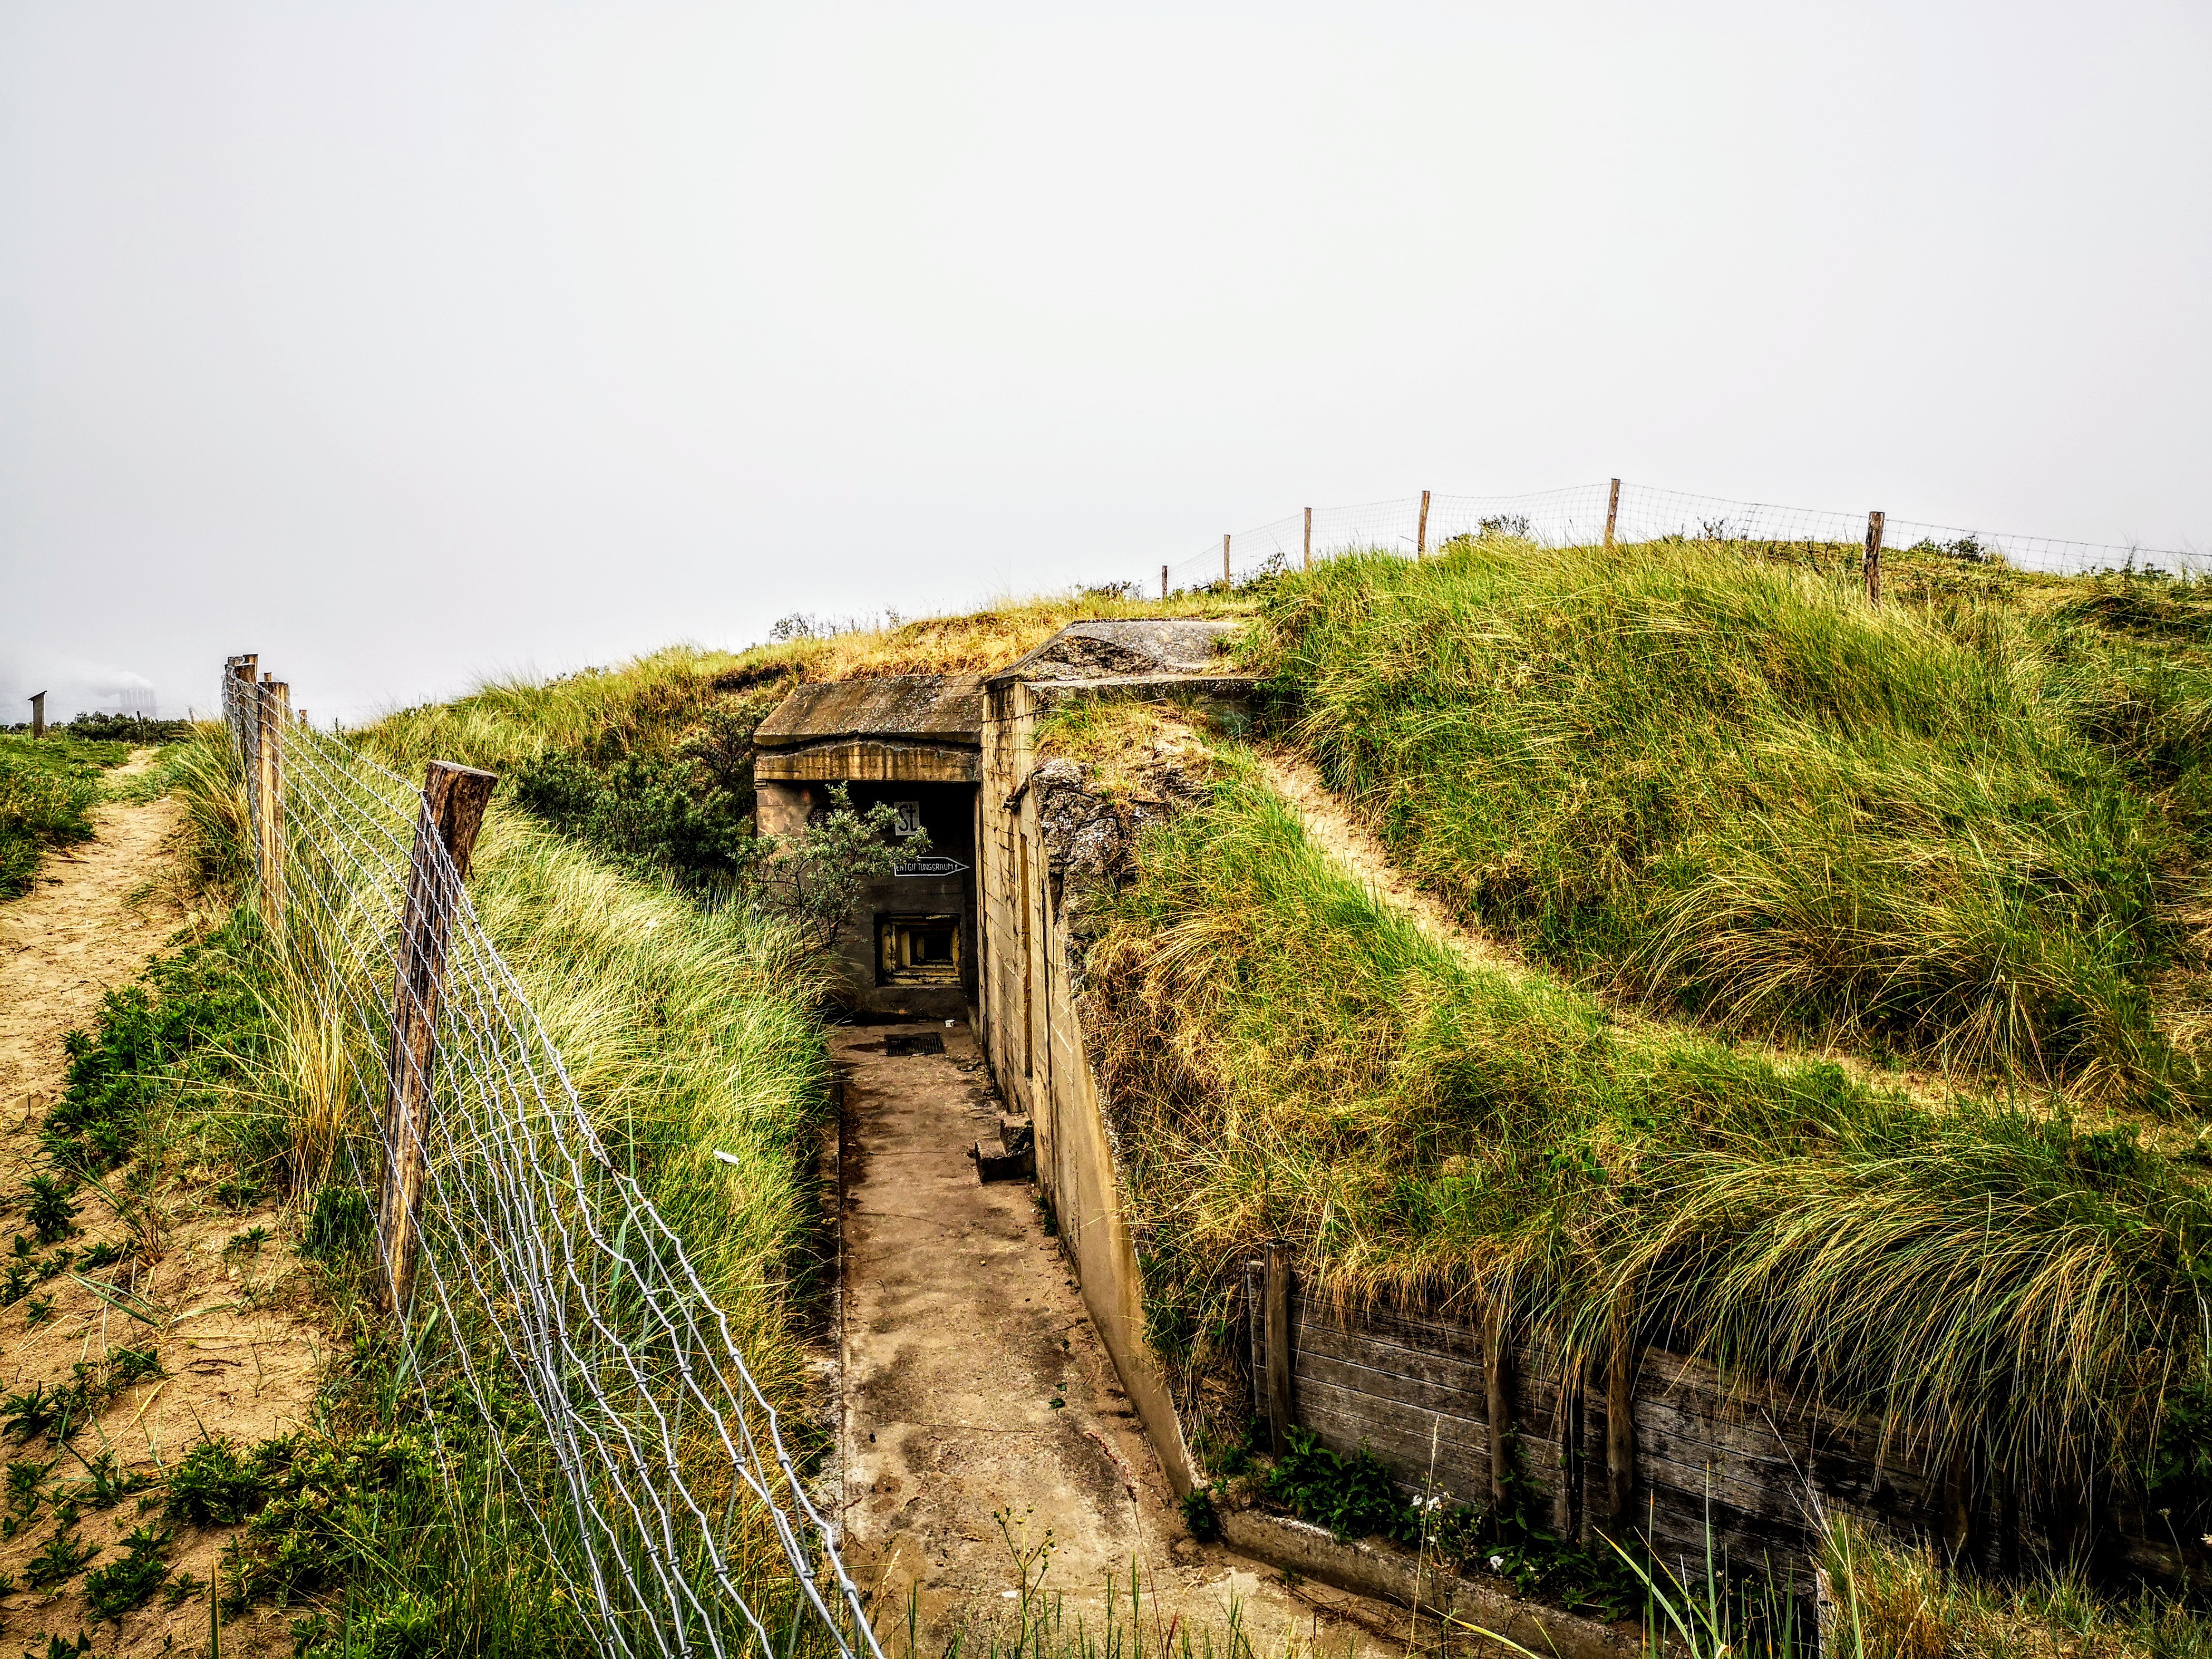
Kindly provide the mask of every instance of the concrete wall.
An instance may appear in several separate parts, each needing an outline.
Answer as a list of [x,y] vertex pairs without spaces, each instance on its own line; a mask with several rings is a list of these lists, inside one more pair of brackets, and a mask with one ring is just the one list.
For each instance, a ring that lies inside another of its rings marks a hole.
[[1045,851],[1037,831],[1035,804],[1021,788],[1032,762],[1039,693],[1025,682],[1012,682],[987,690],[979,854],[979,892],[983,945],[981,1013],[984,1050],[1009,1109],[1029,1114],[1036,1127],[1037,1182],[1054,1213],[1090,1315],[1179,1497],[1192,1488],[1192,1463],[1163,1373],[1145,1340],[1141,1283],[1132,1239],[1119,1203],[1118,1160],[1088,1058],[1067,969],[1067,936],[1050,900]]

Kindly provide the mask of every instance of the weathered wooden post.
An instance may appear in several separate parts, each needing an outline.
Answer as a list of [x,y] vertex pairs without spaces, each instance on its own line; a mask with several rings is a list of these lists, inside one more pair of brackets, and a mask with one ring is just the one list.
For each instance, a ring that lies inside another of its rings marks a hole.
[[1431,492],[1425,489],[1421,494],[1417,526],[1417,560],[1424,558],[1425,554],[1425,534]]
[[1611,480],[1603,544],[1605,550],[1609,553],[1614,550],[1621,481],[1617,477]]
[[1310,573],[1311,567],[1311,542],[1312,509],[1310,506],[1304,509],[1304,568]]
[[246,653],[232,659],[229,665],[233,680],[228,701],[234,742],[240,757],[249,816],[258,830],[260,809],[258,783],[258,696],[255,680],[258,653]]
[[44,706],[46,692],[43,690],[29,697],[32,708],[32,736],[34,740],[43,738],[45,728],[45,714]]
[[1287,1448],[1287,1431],[1292,1422],[1292,1336],[1290,1301],[1292,1254],[1287,1243],[1271,1242],[1267,1248],[1264,1308],[1266,1341],[1266,1394],[1272,1453],[1279,1457]]
[[1885,515],[1881,511],[1871,511],[1869,515],[1865,547],[1864,568],[1867,594],[1870,604],[1877,605],[1881,603],[1881,574]]
[[428,766],[412,854],[394,987],[385,1108],[386,1164],[378,1227],[386,1254],[389,1306],[404,1317],[410,1305],[418,1252],[421,1196],[426,1170],[425,1133],[431,1106],[430,1081],[452,914],[459,901],[478,830],[497,778],[495,775],[442,761]]
[[1161,598],[1165,600],[1169,593],[1169,566],[1164,563],[1160,571],[1161,586]]
[[1490,1470],[1490,1494],[1494,1514],[1504,1515],[1509,1509],[1515,1394],[1514,1359],[1506,1297],[1501,1293],[1492,1297],[1486,1309],[1483,1334]]
[[283,745],[289,714],[289,685],[265,676],[258,690],[256,772],[259,805],[256,823],[261,873],[262,907],[264,921],[273,928],[280,917],[283,905],[284,843],[283,831]]
[[1615,1317],[1608,1353],[1607,1381],[1607,1480],[1606,1512],[1609,1522],[1615,1527],[1626,1526],[1631,1516],[1636,1474],[1636,1445],[1633,1414],[1636,1358],[1630,1322],[1624,1312]]
[[1225,588],[1230,584],[1231,578],[1231,539],[1230,533],[1224,533],[1223,539],[1223,582]]

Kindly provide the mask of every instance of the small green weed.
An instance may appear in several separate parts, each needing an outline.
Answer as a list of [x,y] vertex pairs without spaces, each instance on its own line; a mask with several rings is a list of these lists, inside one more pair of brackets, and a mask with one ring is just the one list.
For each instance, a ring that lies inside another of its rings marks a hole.
[[123,1558],[88,1574],[83,1588],[89,1608],[100,1619],[112,1620],[145,1603],[160,1589],[171,1571],[163,1556],[173,1539],[173,1531],[140,1526],[124,1540],[127,1553]]
[[33,1588],[42,1591],[54,1589],[73,1576],[100,1553],[100,1547],[77,1539],[70,1523],[58,1526],[46,1547],[26,1565],[28,1581]]
[[36,1232],[38,1243],[53,1243],[68,1237],[79,1206],[72,1200],[76,1184],[72,1179],[50,1175],[33,1176],[27,1183],[25,1205],[27,1218]]
[[33,1384],[30,1388],[0,1399],[0,1430],[20,1442],[46,1436],[64,1415],[60,1402],[43,1384]]

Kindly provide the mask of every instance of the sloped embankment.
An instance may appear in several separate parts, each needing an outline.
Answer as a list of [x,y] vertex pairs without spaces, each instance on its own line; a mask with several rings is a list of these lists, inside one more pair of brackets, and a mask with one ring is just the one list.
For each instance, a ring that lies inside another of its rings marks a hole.
[[[2136,1471],[2179,1447],[2189,1419],[2168,1407],[2198,1376],[2195,1267],[2212,1218],[2191,1167],[2117,1129],[1964,1093],[1936,1109],[1830,1063],[1749,1051],[1688,1026],[1615,1022],[1584,992],[1442,940],[1319,848],[1255,757],[1217,738],[1203,796],[1143,835],[1131,872],[1098,890],[1084,994],[1127,1170],[1152,1336],[1212,1444],[1240,1438],[1243,1396],[1231,1386],[1240,1264],[1270,1238],[1292,1242],[1304,1281],[1346,1304],[1397,1300],[1475,1316],[1501,1302],[1513,1323],[1566,1349],[1601,1354],[1619,1342],[1684,1345],[1743,1379],[1770,1379],[1875,1422],[1932,1465],[1956,1459],[2044,1504],[2094,1477],[2101,1491],[2148,1501]],[[2186,1514],[2192,1491],[2171,1480],[2156,1493]]]
[[1488,538],[1425,566],[1385,558],[1342,560],[1270,592],[1246,650],[1292,715],[1297,738],[1420,885],[1535,962],[1717,1030],[1909,1056],[1956,1072],[2062,1085],[2095,1103],[2194,1113],[2204,1090],[2192,1046],[2204,999],[2197,868],[2209,846],[2203,714],[2212,704],[2212,598],[2189,586],[2123,576],[2066,584],[1937,560],[1878,611],[1843,583],[1753,550],[1682,544],[1564,551]]

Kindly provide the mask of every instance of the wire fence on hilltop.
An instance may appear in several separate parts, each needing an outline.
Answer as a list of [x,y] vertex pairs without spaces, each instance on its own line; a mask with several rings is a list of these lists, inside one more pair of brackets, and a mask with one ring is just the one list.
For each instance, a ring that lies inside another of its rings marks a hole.
[[[456,1425],[441,1413],[458,1410],[514,1486],[527,1492],[525,1469],[556,1465],[567,1511],[532,1510],[549,1562],[607,1659],[814,1650],[881,1659],[860,1596],[839,1557],[833,1525],[810,1495],[775,1412],[679,1237],[609,1151],[521,988],[479,922],[453,857],[432,832],[426,793],[342,740],[293,718],[282,685],[252,680],[252,659],[239,659],[223,682],[223,713],[246,780],[264,915],[290,985],[311,1004],[333,1062],[337,1096],[374,1123],[375,1138],[335,1133],[325,1151],[356,1184],[362,1230],[374,1215],[380,1262],[393,1261],[392,1224],[377,1206],[390,1170],[415,1152],[423,1173],[413,1292],[386,1278],[439,1468],[452,1480]],[[427,1006],[413,989],[424,963],[412,929],[428,907],[439,994]],[[410,1014],[428,1016],[421,1059],[402,1036]],[[392,1103],[412,1097],[428,1105],[418,1118]],[[763,1595],[769,1584],[784,1606],[772,1614]]]
[[[1429,493],[1349,507],[1305,509],[1210,544],[1206,550],[1159,569],[1162,594],[1232,583],[1349,552],[1382,551],[1412,557],[1437,551],[1456,538],[1502,532],[1552,548],[1602,544],[1610,527],[1614,542],[1740,542],[1820,548],[1863,545],[1868,532],[1868,514],[1789,507],[1608,481],[1510,496],[1460,495]],[[1887,518],[1882,538],[1890,550],[1929,546],[1977,560],[2000,559],[2016,568],[2067,574],[2152,566],[2176,574],[2212,572],[2212,554],[2080,542]]]

